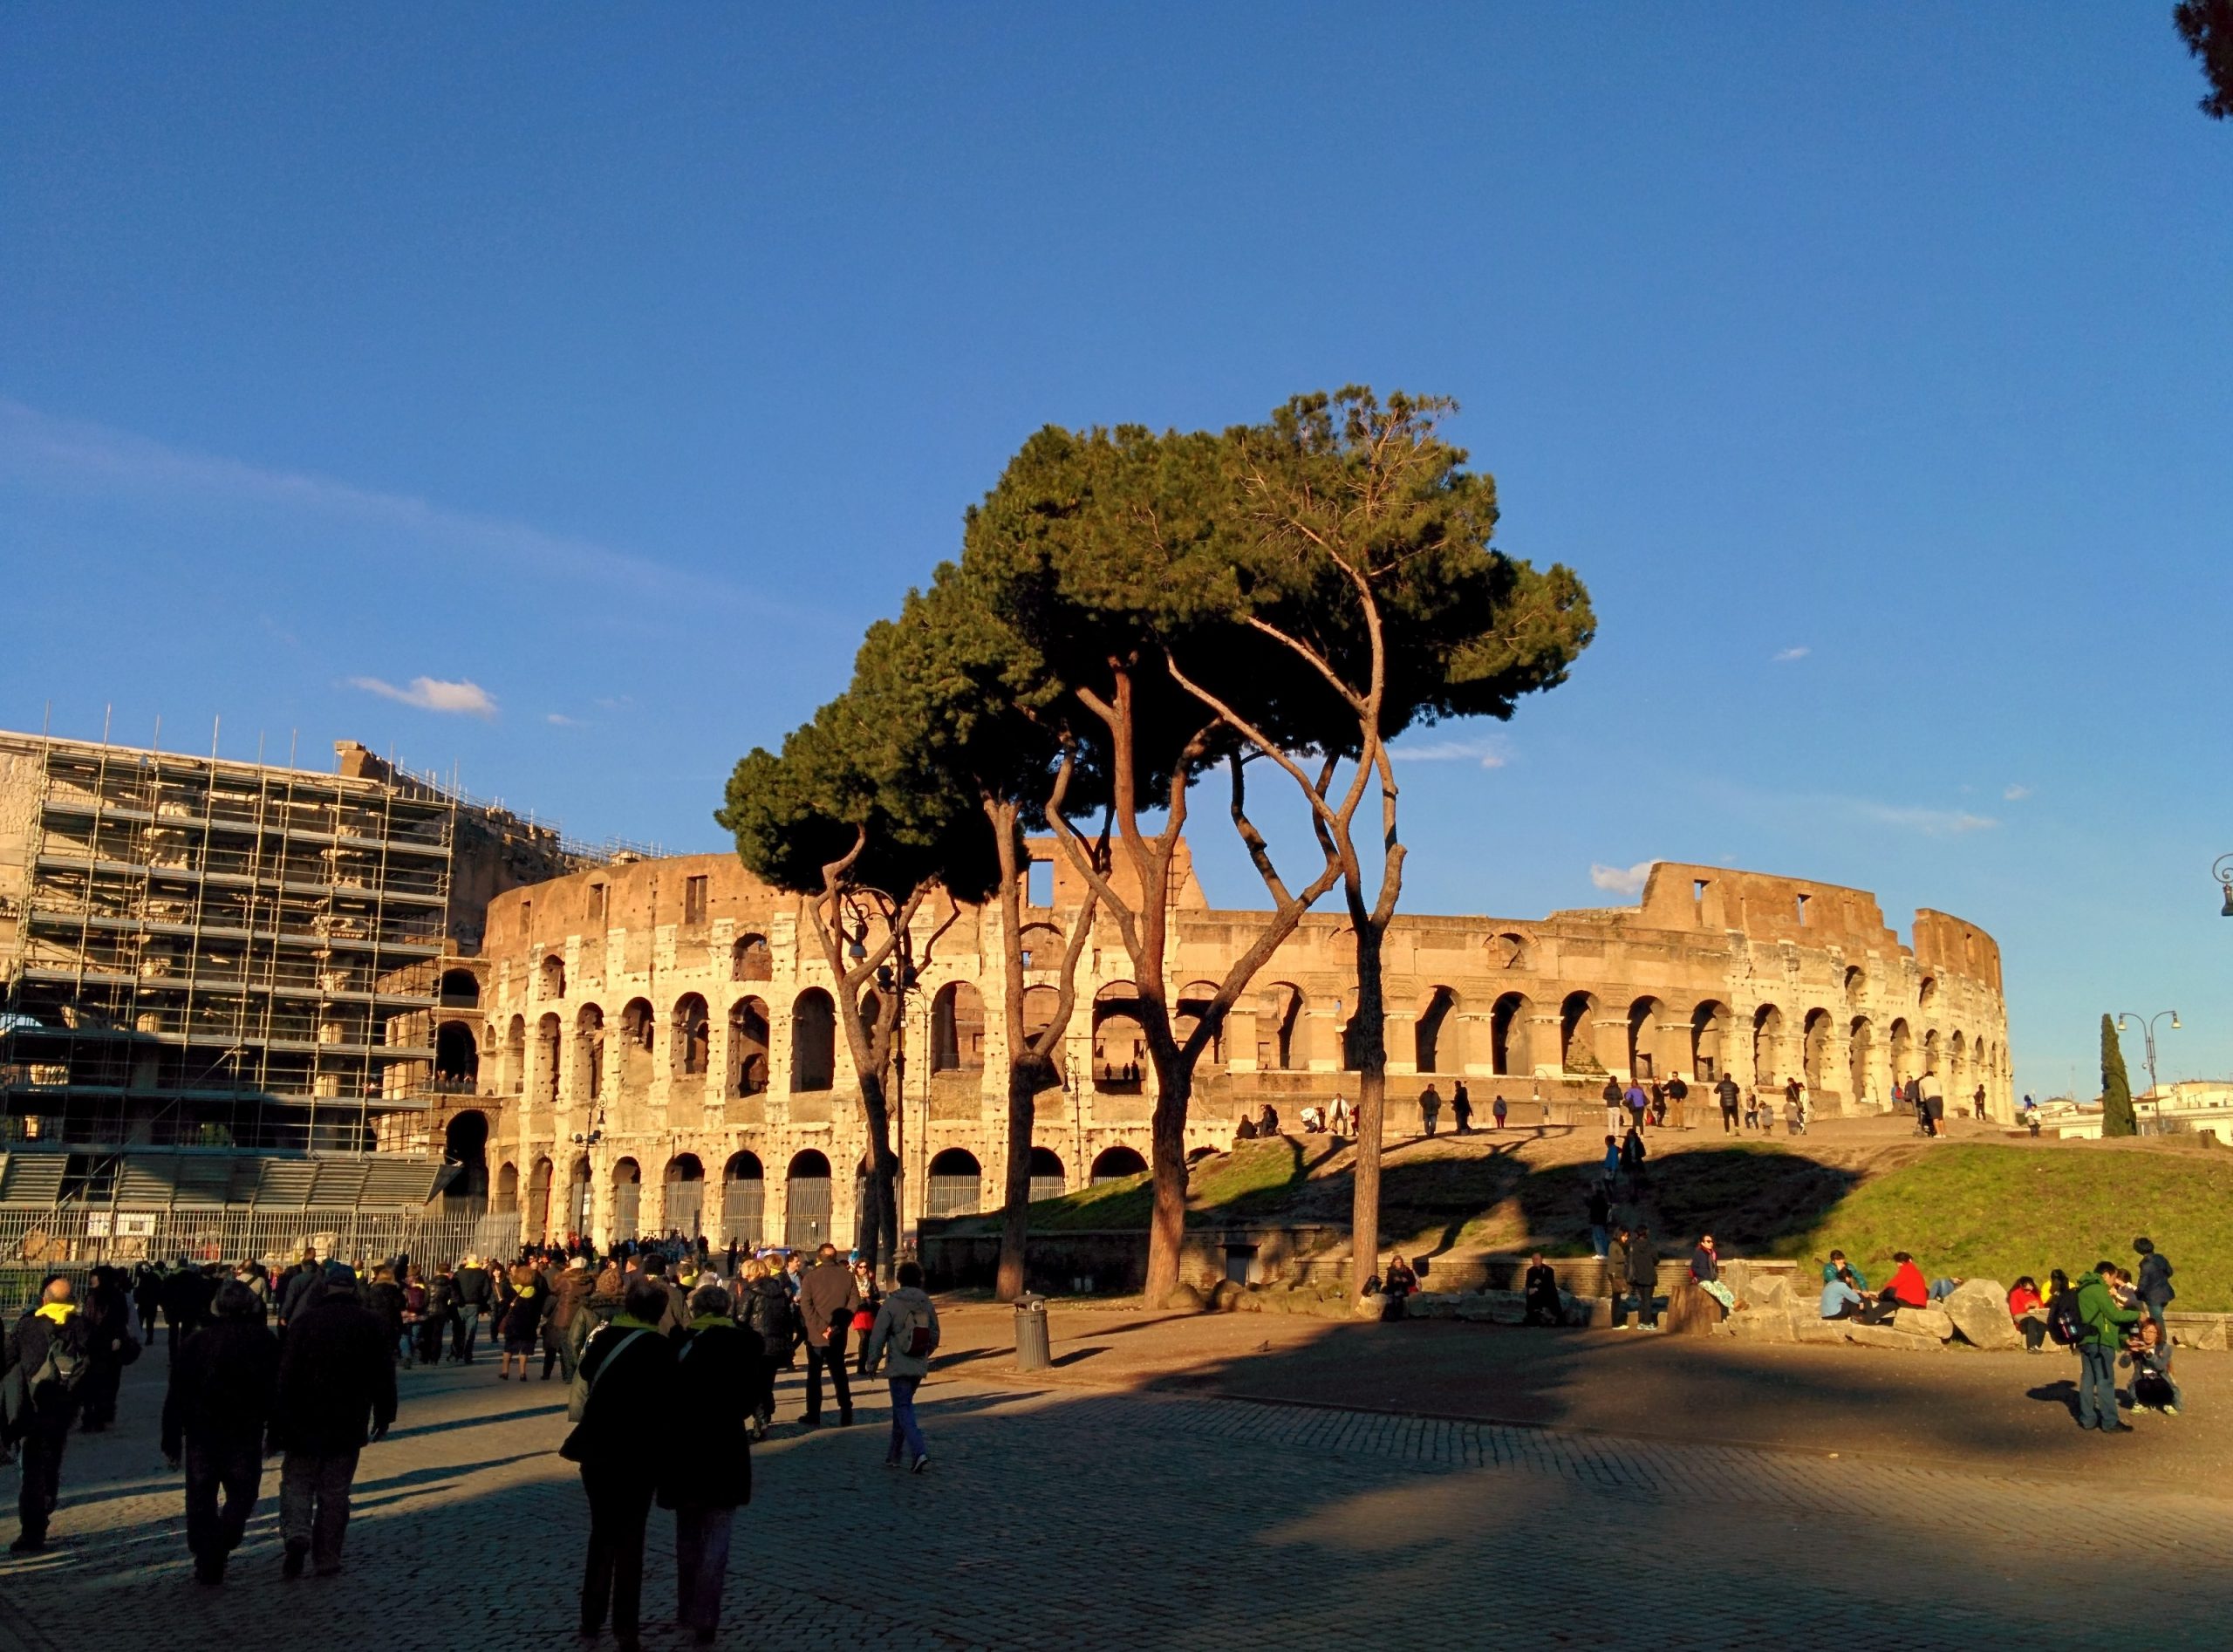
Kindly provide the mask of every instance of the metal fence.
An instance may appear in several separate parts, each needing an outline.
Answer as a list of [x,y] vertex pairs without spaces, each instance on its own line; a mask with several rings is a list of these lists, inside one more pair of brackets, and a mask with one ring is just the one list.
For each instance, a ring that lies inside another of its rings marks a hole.
[[82,1207],[0,1207],[0,1279],[54,1272],[75,1273],[105,1263],[129,1266],[142,1260],[236,1264],[251,1259],[280,1265],[310,1253],[352,1263],[384,1260],[399,1253],[435,1263],[453,1262],[466,1255],[509,1257],[519,1246],[519,1215],[516,1209],[493,1210],[479,1200],[435,1203],[413,1209],[314,1208],[287,1211],[247,1206],[181,1208],[137,1214]]

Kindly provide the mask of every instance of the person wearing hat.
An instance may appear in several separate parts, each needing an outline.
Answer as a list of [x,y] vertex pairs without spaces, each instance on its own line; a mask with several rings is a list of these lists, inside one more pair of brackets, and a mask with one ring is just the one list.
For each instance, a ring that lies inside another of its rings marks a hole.
[[297,1579],[309,1560],[320,1577],[339,1572],[342,1543],[350,1512],[350,1492],[362,1447],[384,1437],[397,1412],[394,1361],[381,1320],[357,1300],[355,1273],[338,1261],[326,1266],[323,1287],[290,1324],[283,1348],[271,1435],[283,1452],[280,1525],[284,1544],[283,1576]]
[[221,1287],[214,1300],[210,1321],[187,1339],[171,1368],[161,1420],[161,1451],[173,1471],[184,1467],[188,1546],[195,1559],[196,1580],[209,1585],[222,1584],[229,1555],[240,1544],[259,1495],[265,1438],[277,1390],[280,1358],[279,1338],[264,1324],[262,1306],[250,1287],[235,1280]]

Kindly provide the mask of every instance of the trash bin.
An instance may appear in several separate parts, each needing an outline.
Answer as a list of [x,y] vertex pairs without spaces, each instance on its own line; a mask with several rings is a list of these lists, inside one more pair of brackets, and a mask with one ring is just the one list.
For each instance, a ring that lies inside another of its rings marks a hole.
[[1049,1329],[1045,1298],[1025,1294],[1015,1300],[1015,1369],[1020,1371],[1035,1371],[1047,1369],[1050,1363]]

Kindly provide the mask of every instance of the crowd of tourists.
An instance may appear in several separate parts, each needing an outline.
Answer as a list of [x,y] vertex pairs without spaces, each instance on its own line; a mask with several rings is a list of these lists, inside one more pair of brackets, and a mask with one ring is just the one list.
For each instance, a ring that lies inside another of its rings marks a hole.
[[7,1332],[0,1369],[0,1459],[20,1455],[17,1554],[43,1551],[62,1497],[65,1453],[72,1430],[99,1432],[114,1423],[123,1371],[161,1340],[169,1361],[160,1423],[163,1454],[184,1475],[187,1543],[199,1582],[221,1585],[258,1498],[266,1457],[281,1457],[282,1577],[338,1573],[359,1453],[385,1437],[399,1414],[399,1370],[475,1363],[484,1335],[496,1353],[498,1380],[564,1379],[570,1428],[560,1453],[580,1466],[591,1520],[579,1628],[637,1643],[645,1528],[652,1505],[674,1511],[681,1621],[703,1643],[715,1636],[734,1511],[750,1498],[750,1446],[773,1426],[775,1375],[806,1356],[804,1425],[821,1426],[826,1382],[841,1427],[854,1422],[851,1375],[885,1376],[891,1406],[886,1465],[923,1473],[931,1462],[913,1402],[940,1340],[937,1316],[917,1265],[903,1263],[888,1294],[859,1260],[784,1249],[753,1254],[670,1237],[627,1242],[602,1256],[580,1241],[522,1251],[511,1263],[468,1255],[451,1265],[398,1257],[356,1265],[307,1254],[274,1273],[263,1263],[94,1267],[82,1287],[60,1273],[42,1280],[36,1302]]

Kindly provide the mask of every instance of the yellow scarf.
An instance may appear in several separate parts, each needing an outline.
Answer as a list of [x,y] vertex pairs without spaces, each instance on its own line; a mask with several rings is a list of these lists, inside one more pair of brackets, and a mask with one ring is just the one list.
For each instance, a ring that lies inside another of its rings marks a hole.
[[68,1301],[50,1301],[41,1305],[36,1311],[37,1316],[49,1321],[58,1327],[63,1326],[76,1312],[75,1304]]

